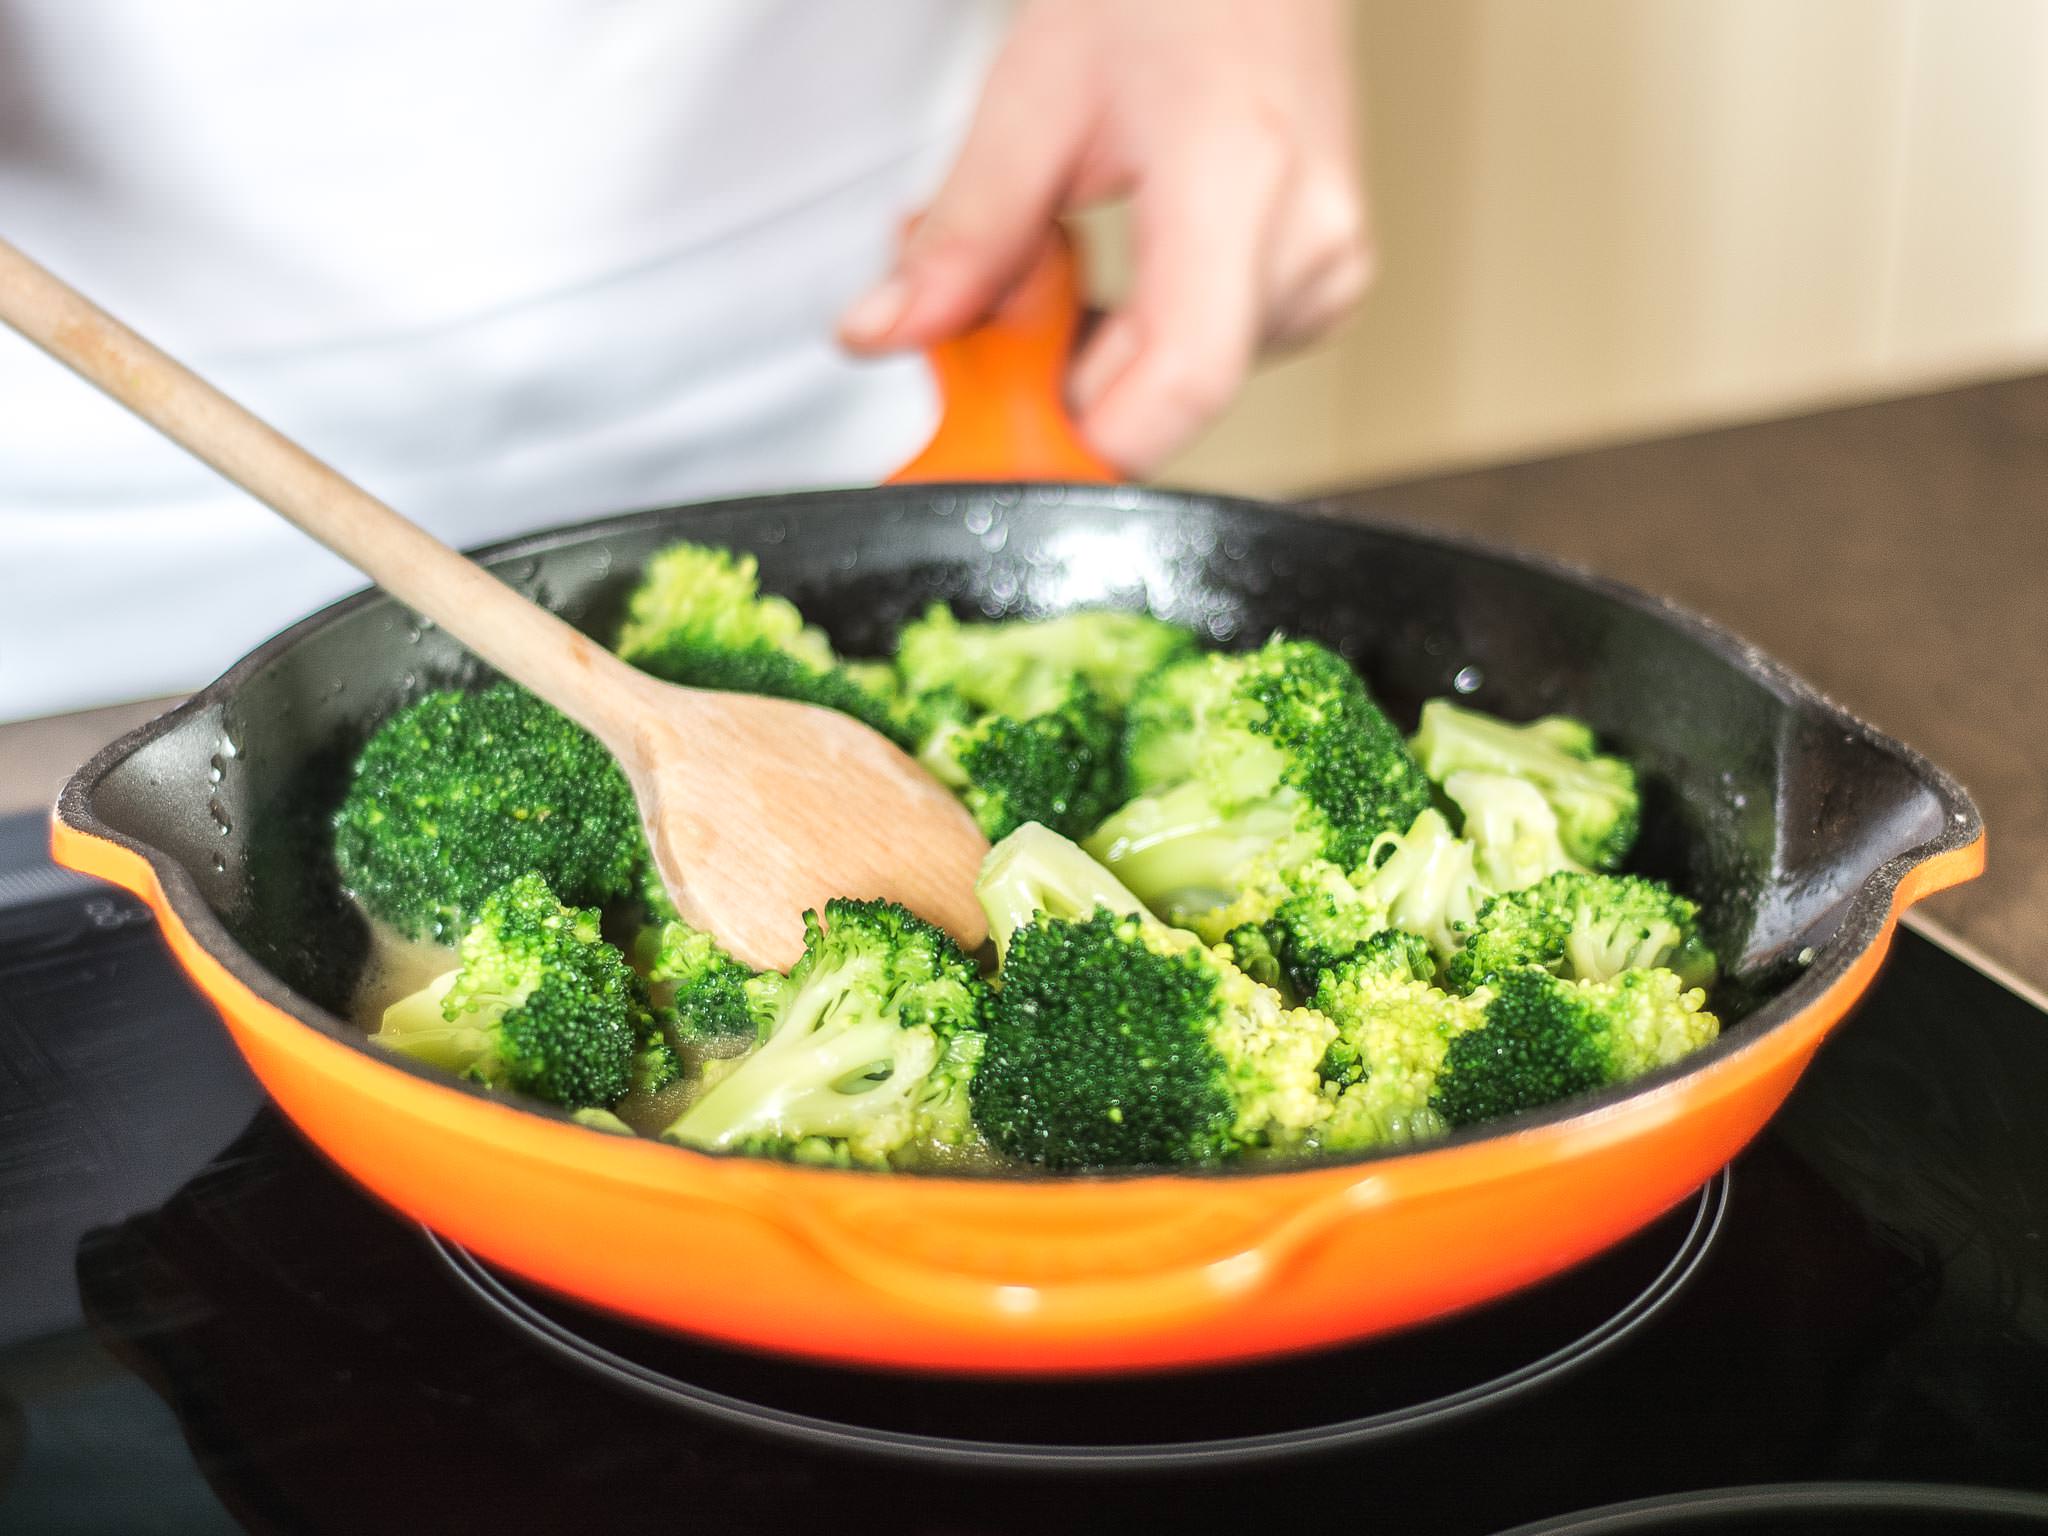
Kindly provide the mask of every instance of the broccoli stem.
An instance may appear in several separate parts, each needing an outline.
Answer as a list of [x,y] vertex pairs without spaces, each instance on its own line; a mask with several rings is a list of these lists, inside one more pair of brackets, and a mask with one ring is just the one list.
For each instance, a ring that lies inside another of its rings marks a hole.
[[902,1084],[921,1082],[939,1053],[929,1030],[907,1030],[886,1015],[841,1024],[824,1011],[831,998],[824,988],[818,998],[797,1000],[788,1021],[738,1068],[722,1079],[669,1129],[668,1137],[712,1150],[728,1149],[759,1139],[782,1141],[854,1135],[873,1114],[871,1095],[903,1092]]
[[1087,841],[1086,848],[1120,879],[1160,910],[1195,912],[1230,902],[1244,885],[1249,869],[1297,831],[1296,793],[1284,787],[1269,796],[1227,811],[1219,807],[1206,783],[1194,780],[1160,794],[1132,801],[1103,824]]
[[435,978],[425,986],[391,1004],[383,1013],[380,1029],[371,1038],[393,1046],[401,1045],[408,1056],[448,1072],[465,1073],[493,1049],[493,1026],[505,1010],[501,1007],[465,1010],[452,1022],[445,1013],[444,1002],[461,973],[458,967]]
[[1000,957],[1005,954],[1012,934],[1043,911],[1071,921],[1085,920],[1103,907],[1117,915],[1151,915],[1135,894],[1073,842],[1037,823],[1028,823],[994,846],[985,860],[975,888]]

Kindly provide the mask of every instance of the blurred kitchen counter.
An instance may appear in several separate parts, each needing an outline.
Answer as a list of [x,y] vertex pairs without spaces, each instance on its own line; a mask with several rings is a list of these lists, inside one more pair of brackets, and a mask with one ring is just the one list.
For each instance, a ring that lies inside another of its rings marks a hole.
[[[1552,553],[1675,598],[1732,626],[1884,730],[1911,743],[1960,778],[1978,799],[1990,830],[1991,869],[1982,880],[1935,898],[1919,911],[1924,926],[2048,992],[2048,374],[1870,405],[1341,492],[1322,498],[1324,511],[1456,528]],[[176,701],[160,700],[0,727],[0,814],[49,804],[69,772],[101,745]]]
[[1987,820],[1990,867],[1983,879],[1934,898],[1919,909],[1922,926],[2048,993],[2048,374],[1910,398],[1334,493],[1320,501],[1325,511],[1455,529],[1550,553],[1675,599],[1732,627],[1883,730],[1910,743],[1962,780]]
[[0,816],[52,806],[69,774],[107,743],[175,706],[181,699],[174,697],[128,703],[34,720],[0,723]]

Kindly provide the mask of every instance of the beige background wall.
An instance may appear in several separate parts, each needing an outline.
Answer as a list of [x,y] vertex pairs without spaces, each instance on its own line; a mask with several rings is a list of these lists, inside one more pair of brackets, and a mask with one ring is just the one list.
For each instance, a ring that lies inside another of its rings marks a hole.
[[1367,97],[1362,120],[1383,272],[1361,315],[1323,349],[1264,371],[1228,418],[1160,477],[1170,482],[1269,492],[1332,484],[1790,410],[2048,365],[2048,0],[1357,0],[1357,48]]

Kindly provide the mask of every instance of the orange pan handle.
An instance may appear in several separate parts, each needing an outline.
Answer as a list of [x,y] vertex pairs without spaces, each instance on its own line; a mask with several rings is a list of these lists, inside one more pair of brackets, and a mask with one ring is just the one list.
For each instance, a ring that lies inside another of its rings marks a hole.
[[931,440],[889,483],[1023,479],[1107,483],[1124,478],[1087,446],[1064,406],[1064,381],[1083,306],[1077,258],[1068,235],[1056,228],[1030,272],[981,327],[933,346],[926,352],[940,396],[940,420]]

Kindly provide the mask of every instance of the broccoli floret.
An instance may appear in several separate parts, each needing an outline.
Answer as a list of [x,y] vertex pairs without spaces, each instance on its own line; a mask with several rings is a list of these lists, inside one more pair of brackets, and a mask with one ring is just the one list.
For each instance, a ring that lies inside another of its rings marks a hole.
[[961,624],[943,604],[935,604],[898,634],[897,669],[907,692],[919,696],[950,689],[976,710],[1025,719],[1042,709],[1032,701],[1064,694],[1075,680],[1084,683],[1111,713],[1120,713],[1143,678],[1196,649],[1193,633],[1144,614],[1110,610],[1081,611],[1046,619]]
[[840,661],[823,632],[805,624],[799,611],[784,598],[759,593],[757,561],[750,555],[691,544],[679,544],[652,557],[632,598],[616,647],[623,659],[666,681],[706,689],[759,694],[814,704],[846,713],[913,749],[918,739],[895,701],[863,684],[875,675],[871,667],[852,674]]
[[1389,926],[1385,908],[1368,903],[1345,870],[1325,860],[1311,860],[1284,879],[1261,870],[1232,903],[1194,915],[1189,926],[1207,941],[1228,942],[1236,953],[1258,955],[1257,978],[1305,997],[1313,992],[1321,973],[1356,951],[1368,938]]
[[1293,984],[1266,928],[1254,923],[1245,923],[1227,931],[1219,942],[1228,949],[1231,962],[1256,982],[1287,994]]
[[1340,656],[1312,642],[1276,638],[1254,653],[1206,655],[1168,667],[1141,687],[1126,727],[1125,758],[1128,779],[1139,795],[1106,821],[1085,845],[1145,901],[1177,918],[1227,903],[1262,874],[1282,877],[1318,857],[1348,869],[1361,862],[1376,835],[1407,824],[1429,804],[1429,785],[1396,730],[1371,701],[1356,673]]
[[362,749],[334,824],[334,852],[342,880],[371,913],[412,937],[452,938],[476,919],[487,896],[519,875],[538,872],[564,900],[577,905],[603,904],[633,891],[645,847],[631,787],[605,747],[563,715],[515,684],[502,681],[474,694],[446,690],[425,695],[382,723]]
[[1430,984],[1435,969],[1428,944],[1418,936],[1389,929],[1373,937],[1354,955],[1322,976],[1312,1001],[1332,1021],[1338,1032],[1322,1063],[1323,1075],[1337,1090],[1331,1115],[1316,1133],[1316,1146],[1326,1151],[1355,1151],[1410,1144],[1442,1133],[1447,1125],[1431,1101],[1433,1087],[1453,1041],[1485,1020],[1481,1001],[1449,995]]
[[1469,1001],[1484,1004],[1484,1025],[1452,1040],[1429,1101],[1449,1125],[1460,1126],[1532,1109],[1632,1077],[1679,1059],[1711,1042],[1720,1030],[1716,1017],[1703,1008],[1704,994],[1668,970],[1628,970],[1608,981],[1567,981],[1536,965],[1507,971]]
[[894,903],[834,899],[822,915],[807,914],[805,953],[777,990],[762,1042],[663,1133],[672,1141],[703,1148],[742,1150],[807,1160],[878,1166],[911,1148],[921,1134],[938,1135],[956,1116],[945,1108],[949,1095],[927,1081],[943,1059],[950,1078],[973,1073],[970,1052],[948,1048],[954,1035],[980,1030],[986,991],[971,962],[945,933]]
[[1562,872],[1526,888],[1492,897],[1472,922],[1465,946],[1450,962],[1446,980],[1454,989],[1469,992],[1511,970],[1534,964],[1572,979],[1607,981],[1631,969],[1665,968],[1676,972],[1685,988],[1711,986],[1717,970],[1716,958],[1698,931],[1696,904],[1648,877]]
[[1454,952],[1462,940],[1462,926],[1473,919],[1492,889],[1476,868],[1480,846],[1454,835],[1441,813],[1431,808],[1419,815],[1405,832],[1381,834],[1360,868],[1350,873],[1326,860],[1311,860],[1278,885],[1264,876],[1227,907],[1197,916],[1192,925],[1206,936],[1218,914],[1237,919],[1234,935],[1256,927],[1298,996],[1313,994],[1320,975],[1348,957],[1374,935],[1392,926],[1423,937],[1443,956]]
[[1591,728],[1568,717],[1552,716],[1520,726],[1440,699],[1425,704],[1412,747],[1430,778],[1440,783],[1463,770],[1505,774],[1534,783],[1554,811],[1564,852],[1581,865],[1602,870],[1618,868],[1633,845],[1639,828],[1640,798],[1634,769],[1625,759],[1598,754]]
[[983,862],[975,888],[1000,960],[1013,933],[1042,912],[1069,919],[1085,918],[1102,908],[1119,915],[1144,913],[1143,903],[1076,844],[1039,824],[1027,824],[993,846]]
[[1339,867],[1320,860],[1304,869],[1291,895],[1279,905],[1264,928],[1288,978],[1302,996],[1314,992],[1320,974],[1345,960],[1373,937],[1389,927],[1387,908],[1368,898]]
[[[755,1039],[761,1020],[756,1001],[762,990],[755,972],[722,950],[710,935],[678,919],[663,924],[647,975],[657,997],[672,1012],[677,1035],[696,1044]],[[782,978],[773,976],[769,991],[779,988]]]
[[571,1109],[608,1106],[634,1084],[637,1056],[654,1029],[639,980],[619,952],[599,937],[597,911],[561,905],[539,875],[524,875],[491,894],[458,946],[460,966],[387,1009],[373,1041],[495,1088],[515,1090]]
[[752,555],[683,542],[669,547],[650,558],[632,595],[616,649],[629,660],[683,640],[726,653],[764,647],[782,653],[812,671],[826,671],[838,663],[825,633],[806,624],[799,610],[785,598],[759,593],[757,561]]
[[[919,755],[925,766],[959,795],[987,837],[996,841],[1029,822],[1042,823],[1067,836],[1078,836],[1097,825],[1121,799],[1121,764],[1117,749],[1117,723],[1088,682],[1073,677],[1052,696],[1021,699],[1029,715],[989,713],[968,719],[947,708],[927,709],[936,722]],[[951,701],[958,695],[947,693],[931,697]]]
[[660,1092],[681,1078],[684,1072],[683,1060],[666,1036],[665,1031],[658,1022],[656,1027],[643,1036],[642,1042],[634,1057],[630,1088],[635,1093],[649,1095]]
[[[1339,985],[1360,986],[1433,982],[1436,975],[1436,964],[1429,942],[1419,935],[1391,928],[1375,932],[1331,969],[1341,972]],[[1322,991],[1319,978],[1318,995]]]
[[1460,835],[1473,845],[1476,871],[1483,883],[1494,891],[1511,891],[1530,885],[1553,873],[1582,868],[1564,849],[1555,813],[1536,785],[1510,775],[1468,771],[1451,774],[1441,785],[1446,796],[1457,806],[1462,818]]
[[1247,1149],[1282,1149],[1299,1144],[1328,1111],[1316,1069],[1335,1031],[1320,1015],[1294,1008],[1194,937],[1148,916],[1099,910],[1080,920],[1042,913],[1012,934],[990,1013],[987,1046],[970,1088],[975,1122],[999,1151],[1053,1169],[1196,1165],[1216,1162]]

